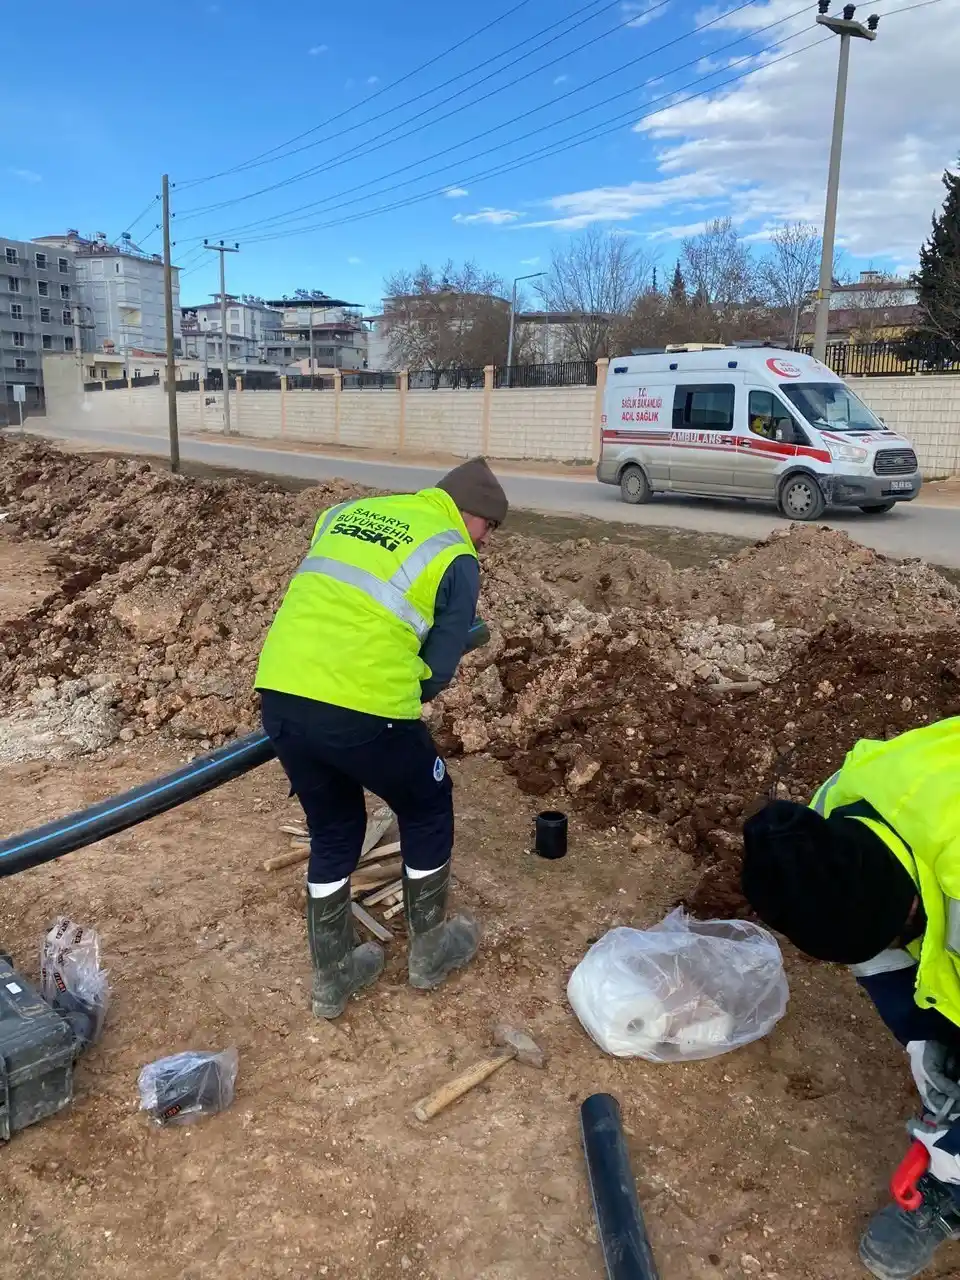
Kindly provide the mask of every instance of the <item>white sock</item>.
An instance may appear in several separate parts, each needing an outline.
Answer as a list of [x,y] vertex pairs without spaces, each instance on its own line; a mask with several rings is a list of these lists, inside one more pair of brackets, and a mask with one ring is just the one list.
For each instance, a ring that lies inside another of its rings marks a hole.
[[435,874],[448,865],[449,859],[445,863],[435,868],[427,870],[412,868],[404,864],[403,870],[405,875],[408,879],[415,880],[425,878]]
[[334,882],[312,883],[308,881],[307,887],[310,898],[323,898],[332,895],[348,883],[349,876]]

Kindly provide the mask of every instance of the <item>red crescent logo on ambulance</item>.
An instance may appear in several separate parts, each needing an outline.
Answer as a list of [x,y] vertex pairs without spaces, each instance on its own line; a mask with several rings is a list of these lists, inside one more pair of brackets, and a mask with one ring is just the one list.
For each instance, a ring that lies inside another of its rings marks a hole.
[[801,376],[802,370],[793,364],[785,360],[778,358],[771,358],[766,361],[767,367],[778,376],[786,378],[793,378]]

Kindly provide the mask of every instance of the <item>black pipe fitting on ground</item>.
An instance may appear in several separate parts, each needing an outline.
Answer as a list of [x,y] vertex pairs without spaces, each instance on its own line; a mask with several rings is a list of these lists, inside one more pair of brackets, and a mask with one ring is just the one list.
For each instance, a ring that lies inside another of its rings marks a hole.
[[581,1107],[581,1131],[598,1232],[603,1251],[608,1280],[660,1280],[640,1207],[626,1144],[619,1104],[611,1094],[596,1094],[586,1098]]

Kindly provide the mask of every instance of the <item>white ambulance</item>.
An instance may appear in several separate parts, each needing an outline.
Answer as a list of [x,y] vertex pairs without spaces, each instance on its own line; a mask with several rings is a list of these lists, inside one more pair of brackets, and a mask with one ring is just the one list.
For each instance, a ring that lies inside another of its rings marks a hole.
[[854,506],[870,514],[890,511],[897,502],[913,500],[920,491],[922,479],[911,443],[890,430],[828,367],[811,357],[762,345],[683,347],[610,359],[603,409],[601,457],[597,469],[598,481],[619,485],[624,502],[641,504],[661,492],[775,501],[783,515],[796,520],[817,520],[829,505]]

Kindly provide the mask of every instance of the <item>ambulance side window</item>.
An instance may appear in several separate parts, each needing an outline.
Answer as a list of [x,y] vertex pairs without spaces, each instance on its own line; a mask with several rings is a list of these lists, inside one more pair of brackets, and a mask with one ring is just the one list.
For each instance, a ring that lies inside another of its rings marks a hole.
[[673,429],[724,431],[732,430],[734,418],[735,386],[731,384],[700,384],[696,385],[677,385],[675,392],[673,419]]
[[748,413],[748,422],[751,433],[769,439],[792,444],[807,444],[808,440],[802,428],[780,399],[770,392],[754,390],[749,394]]

